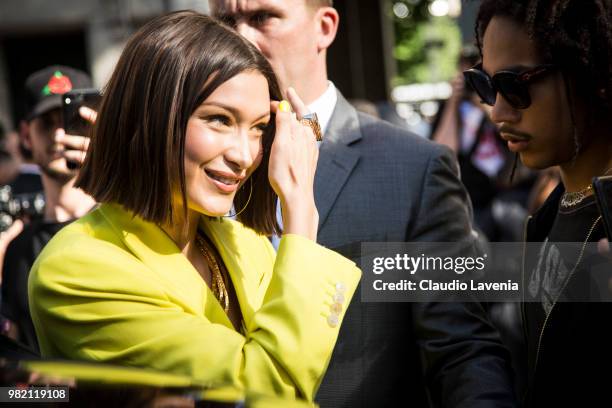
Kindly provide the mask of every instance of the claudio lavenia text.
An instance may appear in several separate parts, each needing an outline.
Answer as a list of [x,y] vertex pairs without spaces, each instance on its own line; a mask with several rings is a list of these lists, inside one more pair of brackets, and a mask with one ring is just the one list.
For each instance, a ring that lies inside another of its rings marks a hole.
[[436,282],[432,280],[422,280],[418,282],[403,279],[395,282],[385,282],[382,280],[373,280],[373,287],[375,291],[415,291],[419,290],[426,291],[477,291],[481,292],[488,291],[519,291],[519,284],[510,280],[503,282],[480,282],[473,280],[469,280],[469,282],[465,282],[458,280],[454,280],[447,282]]

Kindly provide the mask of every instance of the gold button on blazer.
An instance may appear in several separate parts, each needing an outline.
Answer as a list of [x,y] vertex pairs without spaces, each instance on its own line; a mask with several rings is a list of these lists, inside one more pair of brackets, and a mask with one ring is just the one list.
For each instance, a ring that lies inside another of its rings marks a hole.
[[[202,217],[200,226],[211,238],[223,259],[234,285],[244,320],[243,332],[236,331],[216,299],[199,274],[170,238],[155,224],[147,222],[114,204],[103,204],[99,208],[60,231],[45,247],[32,268],[29,283],[30,308],[43,356],[95,361],[155,369],[188,376],[210,385],[229,384],[250,391],[312,401],[330,359],[340,326],[327,324],[331,313],[341,320],[362,274],[353,262],[301,236],[284,235],[277,254],[267,239],[233,220]],[[331,310],[339,282],[346,287],[344,307]]]

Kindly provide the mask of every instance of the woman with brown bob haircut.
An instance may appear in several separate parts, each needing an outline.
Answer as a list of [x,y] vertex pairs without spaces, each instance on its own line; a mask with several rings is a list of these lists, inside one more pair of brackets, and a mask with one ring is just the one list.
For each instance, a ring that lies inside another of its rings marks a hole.
[[[106,88],[87,157],[77,183],[101,204],[96,210],[63,229],[50,241],[33,266],[29,286],[32,316],[43,355],[150,368],[183,375],[212,384],[229,384],[262,393],[312,400],[330,358],[346,306],[353,294],[361,273],[352,262],[316,244],[318,214],[314,204],[313,183],[318,153],[314,133],[295,118],[281,98],[274,74],[264,57],[237,33],[206,16],[193,12],[177,12],[151,20],[130,39]],[[266,236],[276,232],[275,209],[277,194],[281,204],[284,230],[277,254]],[[303,103],[291,89],[286,92],[299,117],[305,113]],[[236,221],[224,216],[234,207],[238,213]]]

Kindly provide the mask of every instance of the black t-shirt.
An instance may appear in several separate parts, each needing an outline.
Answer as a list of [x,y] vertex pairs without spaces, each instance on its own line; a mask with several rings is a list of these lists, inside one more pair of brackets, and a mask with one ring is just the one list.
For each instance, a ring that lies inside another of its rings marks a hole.
[[[530,407],[557,406],[611,406],[612,398],[609,392],[608,378],[599,374],[608,370],[612,365],[612,328],[606,323],[612,314],[609,287],[612,276],[608,259],[600,255],[594,245],[588,247],[580,258],[584,241],[596,242],[605,237],[602,220],[595,223],[600,216],[595,199],[592,195],[578,205],[569,209],[559,209],[551,230],[533,260],[529,259],[527,290],[525,295],[528,303],[524,305],[528,343],[529,377],[529,392],[525,406]],[[559,299],[553,308],[553,301]]]
[[57,223],[45,222],[41,220],[35,220],[30,224],[10,243],[5,256],[3,267],[2,296],[1,314],[16,324],[19,331],[19,341],[38,352],[38,343],[29,310],[28,299],[28,279],[30,270],[36,258],[43,248],[56,233],[70,222]]
[[[556,299],[563,301],[576,301],[585,300],[588,295],[589,286],[588,271],[588,259],[583,256],[579,264],[575,267],[580,255],[582,246],[595,222],[600,215],[593,195],[588,197],[576,206],[569,209],[559,209],[552,228],[542,245],[535,265],[531,272],[526,296],[542,307],[532,307],[528,322],[532,333],[537,333],[541,330],[547,315],[550,311]],[[594,242],[606,237],[601,219],[595,226],[587,241]],[[566,242],[576,243],[576,245],[557,245]],[[537,337],[529,340],[538,341]]]
[[40,174],[36,174],[30,173],[22,172],[18,174],[17,178],[10,183],[12,195],[14,195],[39,193],[43,193],[43,188]]

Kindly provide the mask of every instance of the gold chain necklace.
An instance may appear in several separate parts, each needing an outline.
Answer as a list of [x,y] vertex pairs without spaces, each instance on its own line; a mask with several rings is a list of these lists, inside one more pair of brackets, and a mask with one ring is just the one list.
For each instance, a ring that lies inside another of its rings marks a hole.
[[203,237],[198,233],[196,236],[196,243],[200,251],[204,257],[211,271],[211,289],[215,297],[222,306],[225,312],[228,313],[229,309],[229,297],[226,285],[218,263],[213,254],[213,250]]

